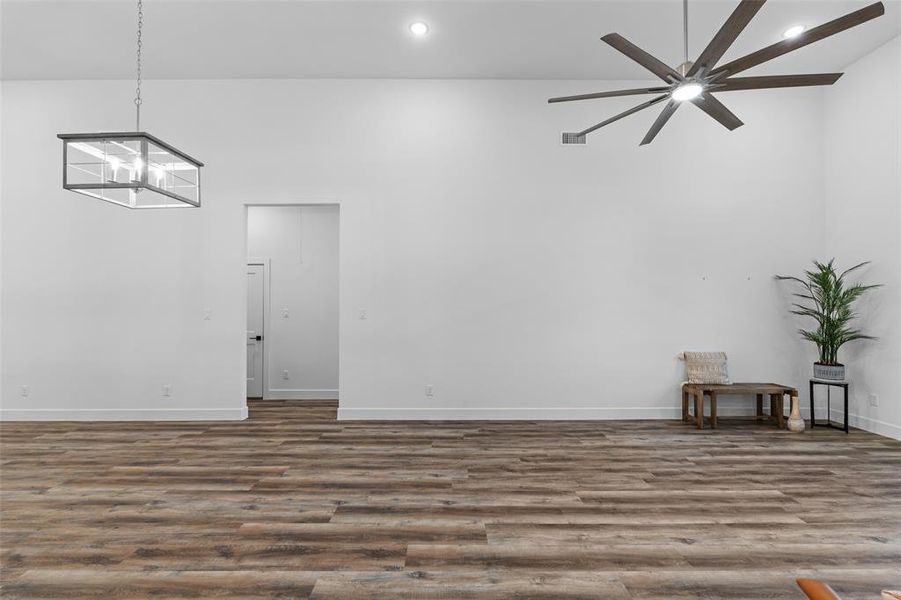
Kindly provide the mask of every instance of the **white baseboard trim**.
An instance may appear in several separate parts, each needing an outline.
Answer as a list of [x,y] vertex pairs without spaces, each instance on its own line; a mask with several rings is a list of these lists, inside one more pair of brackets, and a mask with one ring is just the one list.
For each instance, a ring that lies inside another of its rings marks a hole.
[[235,421],[248,419],[248,409],[245,407],[225,409],[6,409],[0,410],[0,420],[5,421]]
[[[383,408],[361,409],[338,406],[338,420],[664,420],[681,418],[681,407],[580,407],[558,408]],[[751,416],[755,414],[754,407],[740,407],[719,407],[718,415],[722,417],[739,416]],[[817,411],[819,418],[825,418],[826,410]],[[809,419],[809,410],[802,410],[802,415]]]
[[[857,428],[886,437],[898,440],[901,440],[901,427],[893,424],[863,416],[853,414],[849,414],[849,423],[851,427]],[[831,414],[832,423],[843,423],[844,415],[843,410],[832,409]]]
[[347,408],[338,406],[338,420],[656,420],[681,418],[681,407],[577,407],[545,408],[373,408]]
[[270,389],[264,395],[264,399],[271,400],[287,399],[308,400],[336,400],[339,398],[338,389]]

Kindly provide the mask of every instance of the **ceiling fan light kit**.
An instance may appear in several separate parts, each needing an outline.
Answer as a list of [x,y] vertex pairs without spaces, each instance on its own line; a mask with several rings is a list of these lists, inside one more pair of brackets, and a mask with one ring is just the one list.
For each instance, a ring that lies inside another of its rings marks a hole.
[[134,132],[106,132],[57,134],[63,142],[63,188],[69,190],[133,209],[200,207],[200,169],[204,164],[160,139],[140,130],[140,112],[141,108],[143,1],[138,0],[137,55],[136,106],[136,126]]
[[783,32],[783,38],[791,38],[796,37],[802,33],[807,28],[803,25],[795,25],[790,27]]
[[702,85],[698,83],[688,82],[690,83],[684,83],[672,90],[672,98],[677,101],[681,101],[690,100],[696,97],[702,93],[704,89]]
[[875,3],[811,29],[798,26],[786,31],[784,39],[769,46],[720,66],[718,62],[764,4],[766,0],[742,0],[702,52],[695,62],[688,60],[688,11],[687,0],[683,0],[684,62],[675,69],[635,45],[616,32],[601,37],[604,42],[639,64],[662,80],[664,85],[655,87],[610,91],[551,98],[548,103],[557,103],[633,95],[655,95],[654,98],[581,131],[577,135],[585,135],[630,115],[665,101],[666,105],[639,145],[646,145],[652,141],[682,103],[690,102],[728,129],[733,130],[743,125],[742,121],[715,97],[713,92],[790,87],[831,85],[841,77],[842,73],[734,77],[739,73],[807,45],[861,24],[884,14],[883,2]]

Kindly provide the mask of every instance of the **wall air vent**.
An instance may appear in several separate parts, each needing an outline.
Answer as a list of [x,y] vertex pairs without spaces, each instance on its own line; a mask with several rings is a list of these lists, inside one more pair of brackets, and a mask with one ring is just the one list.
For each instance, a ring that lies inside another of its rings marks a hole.
[[581,136],[576,133],[566,132],[561,133],[561,143],[564,145],[586,145],[586,136],[581,134]]

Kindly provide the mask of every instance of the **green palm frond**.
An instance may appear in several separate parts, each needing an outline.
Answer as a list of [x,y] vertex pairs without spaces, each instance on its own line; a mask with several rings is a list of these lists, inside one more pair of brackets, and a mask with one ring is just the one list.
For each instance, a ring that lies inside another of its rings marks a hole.
[[803,278],[792,276],[777,275],[776,280],[793,282],[799,284],[804,288],[804,292],[792,294],[806,303],[792,302],[790,313],[813,319],[818,326],[813,330],[799,330],[800,335],[817,346],[820,362],[827,364],[836,364],[838,351],[841,346],[849,341],[872,339],[876,339],[848,326],[858,315],[853,309],[853,304],[868,292],[880,286],[857,283],[846,286],[845,276],[869,264],[867,260],[839,273],[835,271],[834,258],[827,262],[813,261],[814,269],[806,270]]
[[847,269],[841,273],[838,277],[842,281],[846,275],[866,265],[870,264],[870,261],[864,261]]

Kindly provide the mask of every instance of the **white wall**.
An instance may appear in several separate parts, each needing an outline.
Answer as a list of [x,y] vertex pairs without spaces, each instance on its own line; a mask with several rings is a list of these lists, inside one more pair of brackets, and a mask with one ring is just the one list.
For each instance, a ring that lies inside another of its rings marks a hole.
[[249,206],[247,220],[247,256],[251,258],[266,258],[270,269],[268,303],[270,307],[264,343],[268,368],[267,387],[264,391],[264,398],[308,398],[329,399],[338,398],[338,308],[339,214],[337,205],[325,206]]
[[[822,257],[834,257],[846,267],[868,259],[873,264],[860,274],[862,280],[885,285],[860,304],[861,326],[880,340],[872,342],[852,342],[842,350],[840,359],[847,365],[852,393],[851,402],[852,424],[901,439],[901,38],[896,38],[848,67],[839,85],[828,91],[825,98],[825,182],[826,236]],[[871,406],[870,394],[878,396],[878,406]]]
[[[59,132],[130,128],[132,87],[127,81],[5,82],[2,119],[3,417],[66,416],[195,416],[240,417],[244,406],[244,203],[340,203],[340,380],[342,417],[669,417],[677,414],[681,366],[674,356],[683,349],[723,349],[729,353],[735,380],[779,380],[803,386],[810,369],[806,347],[795,335],[785,293],[771,278],[776,272],[798,272],[822,246],[822,91],[816,89],[726,93],[722,98],[748,125],[730,133],[691,106],[681,108],[652,146],[637,147],[657,109],[623,120],[592,136],[588,147],[561,147],[558,133],[587,126],[637,103],[635,97],[551,107],[544,101],[554,95],[633,85],[637,82],[333,81],[147,81],[143,119],[148,130],[206,162],[202,210],[133,212],[61,190]],[[162,383],[173,384],[173,397],[161,398]],[[29,398],[18,394],[23,383],[32,386]],[[434,398],[425,398],[424,385],[434,385]]]

